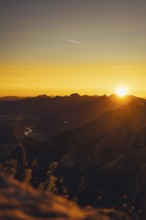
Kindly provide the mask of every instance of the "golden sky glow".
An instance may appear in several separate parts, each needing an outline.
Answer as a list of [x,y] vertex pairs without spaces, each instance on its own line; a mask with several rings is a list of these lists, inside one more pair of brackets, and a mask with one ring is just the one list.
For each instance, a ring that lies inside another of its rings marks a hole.
[[22,96],[43,94],[54,95],[63,95],[75,92],[82,94],[105,94],[109,95],[113,93],[115,88],[120,85],[125,85],[130,88],[131,93],[138,96],[146,96],[146,28],[146,5],[145,1],[128,0],[118,1],[111,0],[101,1],[80,1],[68,1],[64,0],[60,1],[26,1],[22,2],[14,0],[13,4],[8,1],[0,1],[0,23],[1,27],[0,54],[0,96],[9,95],[15,95]]
[[[1,95],[18,95],[22,96],[29,95],[48,94],[53,95],[57,94],[61,95],[69,94],[73,92],[78,92],[82,94],[110,94],[114,93],[115,87],[119,85],[126,85],[130,88],[130,92],[136,95],[143,96],[145,92],[145,83],[146,79],[145,70],[145,65],[130,66],[126,65],[121,66],[105,64],[97,64],[65,65],[48,65],[42,64],[41,66],[36,64],[32,65],[28,64],[28,66],[10,64],[9,66],[5,65],[1,65],[1,71],[5,74],[1,78],[0,85],[1,83],[0,90]],[[139,77],[139,73],[142,77]]]

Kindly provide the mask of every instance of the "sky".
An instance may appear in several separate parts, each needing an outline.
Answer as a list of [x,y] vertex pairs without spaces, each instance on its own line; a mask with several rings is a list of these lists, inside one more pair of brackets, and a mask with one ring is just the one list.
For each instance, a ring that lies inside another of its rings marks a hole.
[[146,0],[46,0],[0,0],[0,96],[10,95],[25,96],[33,96],[41,94],[56,95],[63,95],[76,92],[82,94],[96,94],[100,95],[105,94],[110,95],[114,92],[115,87],[123,85],[128,87],[131,94],[146,97]]

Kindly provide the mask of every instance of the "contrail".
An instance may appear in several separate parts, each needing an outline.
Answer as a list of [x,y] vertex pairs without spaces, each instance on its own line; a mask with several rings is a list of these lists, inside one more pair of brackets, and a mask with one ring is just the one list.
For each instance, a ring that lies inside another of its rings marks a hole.
[[69,42],[71,42],[77,44],[81,44],[83,43],[73,40],[69,39],[65,38],[67,39],[63,39]]
[[112,68],[135,68],[137,66],[130,66],[126,65],[128,66],[125,65],[121,66],[123,65],[119,66],[121,65],[117,66],[112,66]]

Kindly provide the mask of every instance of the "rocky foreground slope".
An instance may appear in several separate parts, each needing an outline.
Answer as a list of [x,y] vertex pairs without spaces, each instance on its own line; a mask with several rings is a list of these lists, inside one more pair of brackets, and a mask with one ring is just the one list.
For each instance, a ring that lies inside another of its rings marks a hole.
[[24,184],[22,184],[14,180],[13,179],[2,174],[0,174],[0,220],[39,220],[46,219],[44,220],[53,219],[58,219],[62,220],[67,219],[74,220],[72,219],[80,220],[78,219],[95,220],[130,220],[130,218],[123,213],[120,212],[113,209],[102,209],[98,210],[90,208],[80,208],[74,203],[58,196],[54,196],[53,194],[47,193],[43,193],[39,192]]

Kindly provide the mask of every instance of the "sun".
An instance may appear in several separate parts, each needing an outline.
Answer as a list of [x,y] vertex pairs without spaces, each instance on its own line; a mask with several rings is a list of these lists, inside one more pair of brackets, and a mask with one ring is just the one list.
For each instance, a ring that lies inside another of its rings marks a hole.
[[124,86],[118,86],[115,90],[116,95],[120,97],[124,97],[128,94],[129,90],[128,87]]

